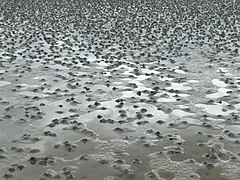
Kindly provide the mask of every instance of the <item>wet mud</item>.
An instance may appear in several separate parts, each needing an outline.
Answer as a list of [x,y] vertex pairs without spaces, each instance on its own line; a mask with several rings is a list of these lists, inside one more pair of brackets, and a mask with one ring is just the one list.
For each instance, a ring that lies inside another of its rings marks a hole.
[[240,41],[239,36],[240,32],[239,17],[240,3],[236,1],[193,1],[189,0],[171,1],[74,1],[47,1],[41,0],[31,3],[27,0],[18,2],[10,0],[1,5],[0,22],[0,173],[0,179],[27,180],[69,179],[86,180],[124,180],[133,179],[140,180],[173,179],[178,180],[195,179],[214,180],[235,180],[240,178],[240,59],[239,53]]

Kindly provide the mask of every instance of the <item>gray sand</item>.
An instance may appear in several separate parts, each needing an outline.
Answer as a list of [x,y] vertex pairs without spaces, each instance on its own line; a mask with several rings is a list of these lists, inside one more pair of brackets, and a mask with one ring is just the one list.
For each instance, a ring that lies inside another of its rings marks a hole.
[[240,62],[239,54],[240,50],[239,1],[205,1],[180,0],[176,1],[140,1],[50,1],[40,0],[33,3],[27,0],[17,2],[10,0],[3,5],[0,12],[0,179],[27,180],[63,179],[112,180],[143,180],[167,179],[184,180],[188,179],[225,180],[235,180],[240,178]]

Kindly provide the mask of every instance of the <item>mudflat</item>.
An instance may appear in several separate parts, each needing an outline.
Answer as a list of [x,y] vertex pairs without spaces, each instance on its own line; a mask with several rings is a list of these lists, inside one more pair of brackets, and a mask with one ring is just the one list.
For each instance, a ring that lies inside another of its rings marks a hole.
[[63,179],[92,180],[126,180],[130,179],[141,180],[171,179],[180,180],[192,179],[221,180],[235,180],[240,178],[240,47],[240,14],[240,2],[231,0],[227,1],[218,0],[204,1],[183,0],[173,1],[135,1],[118,1],[110,0],[102,1],[90,0],[60,1],[30,0],[18,1],[9,0],[1,6],[0,17],[0,169],[0,179],[27,180]]

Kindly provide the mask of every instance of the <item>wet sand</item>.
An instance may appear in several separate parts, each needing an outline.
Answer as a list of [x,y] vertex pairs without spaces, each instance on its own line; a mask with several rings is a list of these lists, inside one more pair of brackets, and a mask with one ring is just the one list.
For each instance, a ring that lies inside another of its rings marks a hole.
[[188,0],[151,2],[147,1],[71,1],[50,1],[40,0],[33,3],[26,0],[17,3],[11,0],[1,5],[0,22],[0,174],[0,179],[27,180],[67,179],[88,180],[126,180],[131,179],[142,180],[167,179],[184,180],[188,179],[221,180],[235,180],[240,178],[240,47],[240,18],[239,14],[240,3],[236,1],[200,1],[202,2]]

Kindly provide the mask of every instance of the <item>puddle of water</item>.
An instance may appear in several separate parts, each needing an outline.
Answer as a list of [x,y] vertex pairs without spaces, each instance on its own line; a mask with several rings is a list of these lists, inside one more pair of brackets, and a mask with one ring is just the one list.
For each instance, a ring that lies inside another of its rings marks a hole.
[[187,74],[185,71],[177,69],[175,69],[174,72],[181,74]]
[[198,83],[200,81],[196,80],[189,80],[186,82],[191,83]]
[[220,88],[216,90],[218,91],[215,93],[209,94],[205,96],[208,98],[215,98],[213,99],[217,98],[219,98],[230,95],[226,92],[233,91],[230,89]]
[[172,89],[182,91],[187,91],[192,89],[193,88],[188,86],[187,87],[188,83],[171,83],[171,87],[167,87],[166,89]]
[[0,81],[0,87],[1,87],[11,84],[11,82],[5,81]]
[[215,115],[221,115],[225,116],[230,114],[231,113],[236,112],[235,110],[231,110],[223,111],[223,110],[228,103],[226,102],[222,102],[221,104],[217,103],[219,104],[210,105],[204,104],[196,104],[195,106],[204,109],[202,110],[210,114]]
[[221,81],[217,79],[213,79],[212,82],[213,84],[219,87],[224,88],[228,86],[227,84],[222,81]]
[[160,77],[158,78],[162,81],[172,81],[173,79],[174,78],[164,77]]

